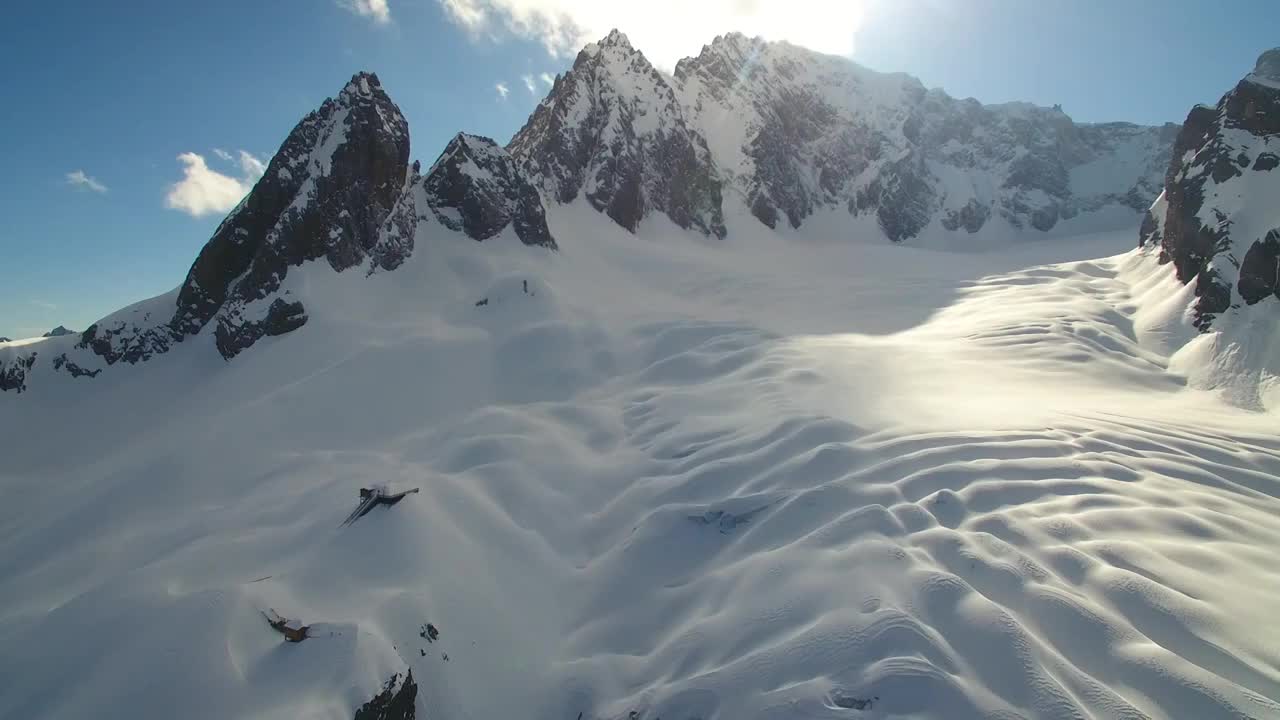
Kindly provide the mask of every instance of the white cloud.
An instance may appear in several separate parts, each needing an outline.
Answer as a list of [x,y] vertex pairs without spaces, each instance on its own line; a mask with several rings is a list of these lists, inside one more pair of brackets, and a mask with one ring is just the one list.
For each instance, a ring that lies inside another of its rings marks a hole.
[[604,0],[439,0],[451,20],[476,36],[500,37],[503,32],[540,41],[552,56],[571,57],[586,43],[600,39],[615,27],[621,30],[653,63],[669,69],[684,56],[694,55],[716,36],[733,30],[774,40],[784,40],[825,53],[852,55],[855,36],[862,23],[868,4],[879,0],[653,0],[646,2],[608,2]]
[[225,161],[229,162],[233,161],[233,156],[225,150],[218,148],[214,148],[212,151],[214,155],[215,155]]
[[49,302],[35,299],[30,299],[29,304],[47,311],[57,311],[57,305]]
[[499,99],[504,100],[506,99],[509,93],[509,88],[506,84],[502,82],[498,82],[495,86]]
[[338,0],[338,5],[362,17],[367,17],[379,24],[389,23],[391,19],[388,0]]
[[542,72],[539,77],[546,85],[550,86],[554,85],[555,77],[548,73]]
[[[167,207],[185,212],[194,217],[231,210],[244,196],[266,169],[263,162],[246,151],[240,150],[237,155],[241,178],[233,177],[209,168],[203,156],[192,152],[183,153],[176,158],[183,166],[183,179],[170,186],[165,201]],[[231,159],[231,154],[215,150],[215,154],[226,159]]]
[[537,94],[537,86],[532,75],[524,75],[522,78],[523,82],[530,94],[535,95]]
[[256,157],[244,150],[240,150],[238,153],[241,170],[244,177],[254,182],[264,174],[266,169],[265,163]]
[[108,188],[96,179],[88,175],[82,170],[76,170],[65,175],[67,183],[73,186],[90,190],[97,193],[106,193]]

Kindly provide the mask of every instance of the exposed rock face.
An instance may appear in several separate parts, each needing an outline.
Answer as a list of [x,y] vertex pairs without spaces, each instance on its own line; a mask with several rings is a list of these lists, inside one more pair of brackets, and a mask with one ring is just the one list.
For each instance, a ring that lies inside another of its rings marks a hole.
[[[135,363],[166,351],[170,345],[200,332],[216,318],[216,345],[228,360],[262,337],[287,332],[304,324],[307,317],[300,303],[274,297],[291,267],[322,258],[336,271],[344,271],[376,255],[378,264],[391,267],[402,261],[407,249],[399,246],[395,252],[375,253],[382,227],[398,206],[407,202],[412,215],[412,197],[406,198],[409,139],[407,124],[374,75],[363,72],[353,77],[340,93],[303,119],[291,132],[252,191],[224,221],[200,253],[178,292],[173,316],[164,324],[97,323],[85,331],[80,343],[111,364],[121,361]],[[402,231],[403,212],[394,219]]]
[[418,688],[410,670],[405,676],[393,675],[380,693],[356,710],[353,720],[414,720],[416,716],[416,700]]
[[616,30],[599,42],[588,45],[577,57],[572,70],[556,79],[554,86],[507,148],[520,166],[550,198],[566,204],[582,194],[592,206],[633,232],[651,212],[663,212],[678,226],[722,238],[726,234],[722,213],[721,182],[714,169],[705,137],[691,128],[668,80],[628,43],[627,38]]
[[5,362],[0,362],[0,391],[6,391],[13,390],[21,394],[26,388],[27,374],[34,365],[38,353],[32,352],[28,354],[19,354],[11,357]]
[[[284,335],[306,325],[310,311],[284,284],[292,269],[307,263],[324,262],[337,273],[361,266],[367,274],[395,270],[411,256],[420,222],[434,216],[440,225],[482,241],[510,226],[524,244],[555,248],[540,194],[511,155],[487,138],[459,134],[425,177],[418,162],[409,167],[409,135],[406,120],[373,74],[359,73],[334,97],[297,123],[251,192],[224,220],[193,263],[184,282],[172,292],[125,308],[90,326],[78,337],[52,347],[52,369],[79,378],[93,378],[110,364],[145,362],[196,335],[210,336],[223,359],[232,360],[264,337]],[[23,390],[35,357],[7,347],[0,352],[0,390]],[[60,327],[45,336],[75,335]],[[644,201],[669,196],[654,190]]]
[[439,223],[479,241],[492,237],[510,225],[523,244],[555,248],[556,244],[547,225],[544,208],[537,190],[518,169],[513,158],[490,138],[459,133],[449,144],[425,177],[425,189],[428,203]]
[[42,337],[58,337],[75,334],[74,332],[61,325],[60,325],[45,333],[44,333]]
[[1280,146],[1280,48],[1263,54],[1254,70],[1214,106],[1194,107],[1176,141],[1162,196],[1151,207],[1141,229],[1139,246],[1158,248],[1161,262],[1171,262],[1181,283],[1196,283],[1195,325],[1204,332],[1214,327],[1216,318],[1235,309],[1277,299],[1277,256],[1280,252],[1280,176],[1274,170]]
[[796,228],[821,207],[844,207],[854,215],[873,214],[884,233],[894,242],[914,237],[936,220],[944,231],[978,233],[997,216],[1015,229],[1048,230],[1077,215],[1114,205],[1139,214],[1158,193],[1177,126],[1143,127],[1121,123],[1079,126],[1059,109],[1019,104],[984,106],[974,100],[956,100],[905,75],[876,73],[847,61],[788,45],[732,34],[717,38],[696,57],[680,61],[675,70],[676,91],[692,126],[710,138],[714,162],[728,189],[741,193],[754,216],[772,228],[783,222]]

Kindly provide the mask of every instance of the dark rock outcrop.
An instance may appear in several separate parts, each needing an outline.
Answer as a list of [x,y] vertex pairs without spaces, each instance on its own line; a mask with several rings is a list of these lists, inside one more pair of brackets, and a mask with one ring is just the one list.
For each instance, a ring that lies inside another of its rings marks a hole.
[[[1253,73],[1247,76],[1214,106],[1193,107],[1175,142],[1162,196],[1149,210],[1140,230],[1139,246],[1158,249],[1160,261],[1171,263],[1180,282],[1195,283],[1195,326],[1202,331],[1210,330],[1219,316],[1242,304],[1253,305],[1276,295],[1276,259],[1280,236],[1280,197],[1262,198],[1247,189],[1273,182],[1270,174],[1280,143],[1280,48],[1262,54]],[[1252,204],[1240,202],[1250,196]]]
[[27,355],[15,355],[0,363],[0,391],[8,391],[13,390],[21,394],[26,388],[26,381],[28,373],[34,365],[38,353],[34,352]]
[[231,359],[263,337],[282,335],[302,327],[306,323],[307,317],[302,302],[287,302],[282,298],[277,297],[272,302],[263,318],[259,320],[248,320],[240,316],[238,311],[220,315],[215,332],[215,341],[220,354],[226,359]]
[[68,359],[66,353],[63,353],[54,358],[52,367],[56,370],[63,370],[68,373],[73,377],[95,377],[101,372],[101,368],[90,370],[83,368],[73,361]]
[[397,674],[392,676],[377,695],[357,709],[354,715],[354,720],[414,720],[416,716],[416,702],[418,687],[412,676],[412,669],[403,676]]
[[428,204],[440,223],[479,241],[492,237],[510,225],[523,244],[555,248],[556,244],[548,227],[541,199],[537,190],[518,169],[511,155],[489,138],[459,133],[454,137],[425,177],[424,184]]
[[726,233],[722,212],[721,181],[717,175],[704,137],[689,126],[671,85],[616,29],[598,43],[592,43],[579,53],[571,70],[556,79],[551,91],[506,147],[524,172],[557,202],[569,203],[582,194],[592,206],[632,232],[651,212],[663,212],[678,226],[722,238]]
[[1253,243],[1245,254],[1240,266],[1237,288],[1239,294],[1247,305],[1253,305],[1269,297],[1273,297],[1280,301],[1280,227],[1269,232],[1264,239]]
[[64,326],[60,325],[43,334],[42,337],[48,338],[51,337],[59,337],[76,334]]

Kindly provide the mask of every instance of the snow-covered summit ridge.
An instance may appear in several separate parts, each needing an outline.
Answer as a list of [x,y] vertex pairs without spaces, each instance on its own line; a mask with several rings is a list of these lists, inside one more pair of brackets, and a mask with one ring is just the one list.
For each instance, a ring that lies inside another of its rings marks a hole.
[[973,99],[958,100],[905,74],[875,72],[844,58],[734,33],[718,36],[696,56],[679,61],[672,76],[660,72],[617,30],[586,46],[507,148],[548,197],[565,204],[583,194],[591,205],[631,231],[653,212],[664,213],[679,226],[723,238],[726,204],[740,203],[769,228],[800,227],[817,213],[844,212],[851,235],[864,215],[893,242],[928,236],[934,242],[965,244],[967,236],[1004,237],[1041,234],[1077,217],[1094,229],[1134,223],[1160,190],[1177,124],[1149,127],[1126,123],[1076,124],[1059,107],[1045,108],[1026,103],[984,105]]
[[710,139],[716,167],[760,221],[774,228],[782,221],[796,228],[822,208],[842,207],[852,215],[873,215],[888,238],[897,242],[932,231],[979,233],[992,221],[1017,231],[1048,231],[1062,221],[1116,206],[1136,215],[1155,197],[1176,126],[1145,127],[1122,123],[1076,125],[1059,107],[1045,108],[1023,103],[984,105],[973,99],[958,100],[903,73],[878,73],[844,58],[825,55],[784,43],[731,34],[718,37],[696,56],[677,63],[674,79],[684,106],[695,118],[695,126]]

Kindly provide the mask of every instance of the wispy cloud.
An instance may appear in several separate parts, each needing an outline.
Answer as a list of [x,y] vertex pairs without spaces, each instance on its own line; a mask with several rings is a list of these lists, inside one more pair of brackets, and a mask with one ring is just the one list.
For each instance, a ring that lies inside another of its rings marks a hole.
[[[238,153],[239,177],[234,177],[209,168],[203,155],[191,152],[182,153],[177,159],[183,166],[183,179],[170,186],[165,201],[167,207],[187,213],[194,217],[230,210],[243,198],[265,171],[265,163],[242,149]],[[221,158],[232,160],[229,152],[215,150],[214,154]]]
[[505,100],[510,92],[509,88],[506,83],[499,82],[495,84],[495,89],[497,92],[500,100]]
[[550,86],[554,85],[555,79],[550,73],[542,72],[539,77],[546,85]]
[[699,52],[699,48],[717,35],[734,30],[775,40],[784,40],[825,53],[852,55],[856,35],[873,0],[650,0],[646,2],[604,2],[600,0],[438,0],[451,20],[477,38],[500,38],[503,33],[541,42],[553,57],[572,57],[584,44],[602,37],[613,27],[626,31],[630,40],[658,66],[670,68],[682,57]]
[[57,311],[57,304],[35,299],[27,301],[32,305],[46,311]]
[[214,148],[212,151],[214,155],[215,155],[225,161],[230,162],[234,160],[233,156],[228,152],[222,149],[218,148]]
[[537,95],[537,86],[532,75],[524,75],[522,78],[523,83],[531,95]]
[[362,17],[366,17],[379,24],[385,24],[391,21],[390,9],[387,0],[338,0],[339,6]]
[[98,193],[105,193],[109,190],[105,185],[94,178],[88,175],[82,170],[76,170],[66,174],[66,179],[67,183],[73,186],[89,190]]

